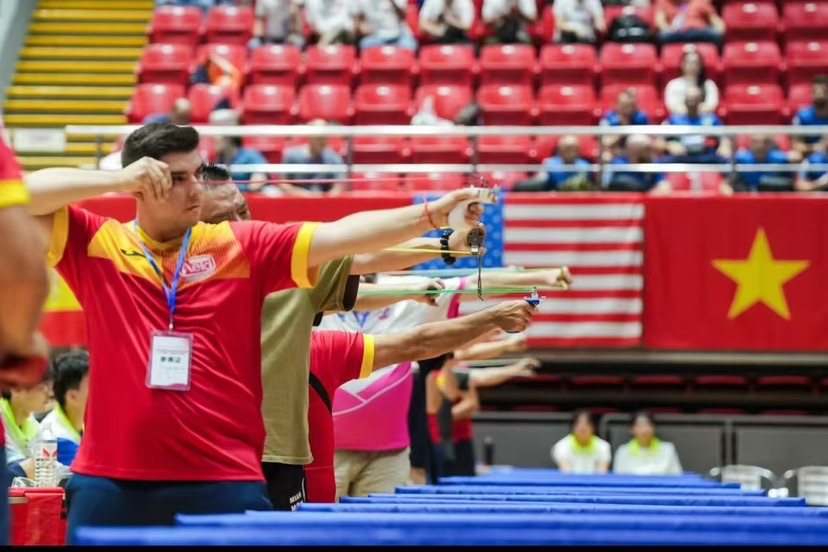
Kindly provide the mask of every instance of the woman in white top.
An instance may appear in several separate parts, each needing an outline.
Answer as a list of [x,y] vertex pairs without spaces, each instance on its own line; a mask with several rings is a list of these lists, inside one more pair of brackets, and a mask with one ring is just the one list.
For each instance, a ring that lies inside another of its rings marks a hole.
[[672,115],[686,114],[687,110],[685,103],[686,94],[688,89],[697,87],[703,90],[705,99],[699,109],[702,114],[715,113],[719,102],[719,95],[717,85],[706,77],[706,70],[703,59],[694,48],[686,51],[681,60],[681,75],[667,83],[664,95],[666,106]]
[[572,432],[553,446],[551,453],[552,458],[561,472],[580,474],[603,474],[608,472],[611,459],[611,449],[609,444],[595,435],[595,425],[591,415],[587,410],[576,411],[573,418]]
[[597,34],[606,30],[606,24],[603,7],[600,0],[554,0],[553,11],[555,18],[555,42],[576,43],[595,43]]
[[675,446],[669,442],[659,440],[655,435],[655,427],[652,417],[647,413],[641,412],[636,414],[632,428],[633,439],[628,443],[623,445],[616,451],[613,472],[621,474],[648,475],[681,475],[683,471]]

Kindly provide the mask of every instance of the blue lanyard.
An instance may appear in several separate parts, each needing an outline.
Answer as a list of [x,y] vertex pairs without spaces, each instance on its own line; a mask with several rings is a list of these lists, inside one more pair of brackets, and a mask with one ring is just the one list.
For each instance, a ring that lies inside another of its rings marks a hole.
[[368,311],[364,312],[361,319],[358,312],[354,311],[353,314],[355,318],[360,325],[360,329],[364,329],[365,325],[365,323],[372,312]]
[[176,307],[176,298],[179,285],[181,272],[185,261],[192,233],[192,228],[188,229],[183,242],[173,278],[172,286],[168,287],[164,278],[163,272],[141,238],[138,231],[137,220],[133,222],[134,230],[142,247],[145,257],[150,264],[161,279],[162,286],[166,296],[170,311],[170,319],[169,330],[173,331],[173,318]]

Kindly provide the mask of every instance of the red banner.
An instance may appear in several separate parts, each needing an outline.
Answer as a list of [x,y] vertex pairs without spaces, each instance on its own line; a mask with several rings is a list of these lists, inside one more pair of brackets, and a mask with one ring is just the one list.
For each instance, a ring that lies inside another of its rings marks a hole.
[[659,349],[759,351],[828,351],[828,287],[825,282],[828,268],[828,198],[768,195],[760,197],[652,198],[647,202],[645,220],[645,278],[644,343],[647,348]]

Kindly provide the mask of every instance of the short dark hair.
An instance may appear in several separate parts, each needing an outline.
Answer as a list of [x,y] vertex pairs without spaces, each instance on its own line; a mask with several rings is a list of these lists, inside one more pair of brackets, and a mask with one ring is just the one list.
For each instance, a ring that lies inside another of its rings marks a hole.
[[650,412],[643,410],[635,412],[632,419],[633,423],[637,422],[639,418],[643,418],[647,420],[654,428],[655,424],[653,416]]
[[204,166],[201,173],[201,180],[211,182],[225,182],[231,180],[231,174],[225,167],[220,165],[211,163]]
[[188,153],[198,149],[200,138],[198,133],[193,127],[185,126],[179,126],[169,123],[150,123],[132,132],[127,138],[121,152],[121,164],[125,167],[145,157],[150,157],[158,160],[171,153]]
[[595,429],[596,427],[595,420],[593,414],[589,410],[585,409],[580,409],[573,412],[571,423],[571,427],[573,430],[579,419],[584,416],[586,417],[589,424]]
[[813,85],[828,85],[828,75],[822,74],[818,74],[813,77],[812,82]]
[[58,356],[54,361],[51,367],[51,371],[53,380],[53,390],[55,399],[62,408],[65,408],[65,402],[68,391],[78,389],[84,377],[88,374],[89,368],[89,357],[87,352],[72,352]]
[[232,145],[237,148],[241,148],[243,144],[243,142],[242,137],[238,136],[227,136],[226,138],[228,142]]

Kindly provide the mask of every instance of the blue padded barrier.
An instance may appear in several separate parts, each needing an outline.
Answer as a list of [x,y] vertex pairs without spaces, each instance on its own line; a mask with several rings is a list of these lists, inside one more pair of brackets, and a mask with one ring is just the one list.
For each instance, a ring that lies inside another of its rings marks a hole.
[[740,489],[739,484],[722,484],[715,481],[678,478],[643,477],[635,478],[619,478],[608,476],[583,477],[529,478],[505,478],[485,476],[473,477],[458,476],[454,477],[439,478],[439,485],[485,486],[508,485],[512,486],[527,485],[556,486],[569,486],[588,485],[601,488],[608,487],[640,487],[675,488],[713,488]]
[[444,486],[425,485],[421,486],[399,487],[395,489],[398,494],[561,494],[584,495],[612,495],[616,494],[639,495],[657,495],[681,497],[688,496],[702,496],[761,497],[765,496],[765,491],[743,491],[739,489],[721,488],[677,488],[673,489],[638,487],[613,487],[599,488],[585,485],[581,486],[564,487],[536,485],[528,486],[492,486],[474,485],[470,486],[448,485]]
[[[794,507],[805,506],[805,498],[794,498],[772,499],[763,497],[693,496],[677,497],[652,495],[556,495],[534,494],[515,495],[503,494],[475,495],[457,495],[447,494],[425,495],[410,494],[404,496],[414,498],[418,497],[427,501],[444,498],[451,500],[464,499],[492,501],[541,502],[555,502],[609,504],[642,504],[683,506],[719,506],[723,507],[742,506]],[[375,496],[393,497],[398,498],[403,495],[382,495]]]

